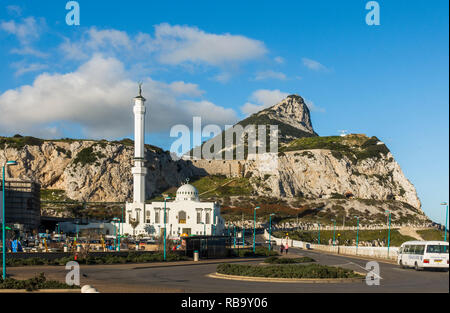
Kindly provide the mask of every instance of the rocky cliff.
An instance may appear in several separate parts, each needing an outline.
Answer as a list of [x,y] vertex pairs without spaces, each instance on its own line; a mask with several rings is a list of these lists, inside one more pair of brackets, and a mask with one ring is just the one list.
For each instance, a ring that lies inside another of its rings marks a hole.
[[[5,159],[18,161],[18,166],[9,167],[9,178],[31,179],[40,183],[42,189],[56,189],[65,190],[66,196],[74,200],[85,201],[106,201],[111,202],[131,200],[133,181],[131,171],[133,155],[133,143],[130,139],[117,142],[78,140],[67,140],[45,141],[30,137],[0,138],[0,165]],[[160,191],[173,186],[177,186],[186,178],[192,176],[192,170],[190,165],[184,161],[173,161],[169,154],[156,147],[146,145],[146,157],[148,172],[146,179],[146,193],[148,197]]]

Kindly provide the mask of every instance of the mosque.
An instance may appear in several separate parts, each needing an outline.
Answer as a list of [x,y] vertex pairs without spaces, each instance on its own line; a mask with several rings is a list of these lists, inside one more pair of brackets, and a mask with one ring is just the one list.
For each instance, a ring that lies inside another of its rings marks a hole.
[[135,128],[134,137],[134,167],[132,168],[133,180],[133,202],[126,203],[124,221],[121,225],[123,234],[163,237],[165,232],[167,238],[178,239],[182,234],[193,235],[222,235],[225,223],[223,219],[220,215],[220,207],[218,203],[210,202],[201,202],[196,188],[187,182],[178,188],[175,199],[166,198],[164,201],[159,202],[145,203],[145,178],[147,171],[145,164],[144,152],[146,100],[142,95],[141,85],[139,88],[139,95],[134,98],[134,108],[133,106]]

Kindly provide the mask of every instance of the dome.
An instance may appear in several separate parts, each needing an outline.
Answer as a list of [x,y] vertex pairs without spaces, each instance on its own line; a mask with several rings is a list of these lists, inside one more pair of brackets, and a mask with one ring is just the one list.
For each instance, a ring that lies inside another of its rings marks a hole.
[[192,185],[190,184],[184,184],[180,187],[179,187],[176,193],[176,201],[190,200],[193,201],[199,201],[197,189]]

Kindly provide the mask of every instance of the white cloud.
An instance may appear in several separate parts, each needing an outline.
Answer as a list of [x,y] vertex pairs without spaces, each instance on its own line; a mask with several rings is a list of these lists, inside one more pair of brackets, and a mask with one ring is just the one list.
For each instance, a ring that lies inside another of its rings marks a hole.
[[305,99],[305,103],[309,109],[310,111],[321,112],[325,112],[325,109],[320,107],[316,106],[313,101]]
[[12,49],[10,52],[14,54],[21,55],[31,55],[40,58],[46,58],[50,55],[48,54],[35,49],[28,46],[24,46],[26,47],[16,48]]
[[261,71],[257,73],[254,79],[257,80],[275,79],[284,80],[287,78],[285,74],[281,72],[271,71],[273,70],[269,70],[265,71]]
[[231,73],[227,72],[222,72],[213,77],[212,80],[214,80],[221,83],[226,83],[231,79],[232,75]]
[[317,61],[307,58],[302,58],[303,65],[307,67],[309,69],[315,71],[326,71],[327,69],[328,68]]
[[14,5],[9,5],[6,7],[8,14],[15,16],[21,16],[22,12],[22,10],[20,6]]
[[204,91],[199,89],[197,84],[190,83],[186,83],[182,81],[177,81],[168,85],[168,86],[173,93],[177,95],[184,95],[196,97],[200,96],[204,94]]
[[267,51],[263,42],[245,37],[240,35],[222,34],[215,34],[207,33],[195,27],[183,26],[176,25],[174,26],[164,23],[159,25],[155,26],[155,45],[160,52],[159,59],[162,63],[175,65],[186,62],[199,63],[204,63],[210,65],[223,65],[232,62],[238,62],[251,60],[263,56]]
[[242,112],[247,115],[250,115],[257,112],[274,105],[282,100],[287,97],[289,93],[282,92],[278,89],[274,90],[260,89],[253,92],[249,99],[251,102],[246,103],[240,108]]
[[263,42],[238,35],[224,34],[215,34],[207,33],[195,27],[172,25],[165,23],[155,26],[153,35],[145,33],[139,33],[133,36],[125,32],[112,29],[100,30],[93,27],[83,33],[78,41],[66,39],[60,48],[69,59],[88,59],[93,53],[98,52],[116,57],[118,53],[126,53],[126,57],[149,57],[152,53],[160,63],[172,65],[200,64],[216,66],[222,66],[251,60],[263,56],[267,51]]
[[37,20],[33,17],[29,17],[22,19],[21,24],[13,20],[9,21],[2,21],[0,24],[0,29],[8,33],[16,36],[19,41],[22,45],[27,45],[34,41],[36,41],[40,36],[45,27],[45,20],[41,18],[41,19]]
[[12,67],[16,69],[15,76],[18,77],[24,74],[31,72],[40,71],[48,68],[48,65],[44,64],[38,63],[25,64],[24,62],[19,62],[11,64]]
[[283,64],[285,63],[285,59],[282,57],[278,56],[274,58],[274,61],[279,64]]
[[[0,131],[11,133],[38,134],[42,136],[53,137],[62,133],[64,124],[77,125],[86,137],[111,139],[126,136],[133,132],[132,97],[137,94],[137,83],[128,78],[128,74],[121,62],[114,58],[96,55],[79,67],[76,71],[64,74],[52,74],[44,73],[38,76],[31,85],[25,85],[18,88],[9,90],[0,95]],[[147,132],[157,132],[169,130],[172,125],[181,124],[191,125],[193,113],[202,117],[205,123],[231,124],[237,121],[236,113],[231,109],[226,109],[204,100],[198,101],[179,99],[179,95],[197,96],[203,93],[197,85],[183,82],[176,82],[169,84],[147,78],[143,82],[143,94],[147,99]]]

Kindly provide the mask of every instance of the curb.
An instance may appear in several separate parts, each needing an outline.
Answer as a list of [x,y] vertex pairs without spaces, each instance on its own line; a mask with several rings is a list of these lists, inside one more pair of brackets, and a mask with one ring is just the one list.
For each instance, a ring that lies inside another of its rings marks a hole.
[[258,282],[266,282],[289,283],[348,283],[363,282],[364,278],[348,278],[328,279],[324,279],[306,278],[302,279],[288,278],[272,278],[258,277],[242,276],[221,274],[216,272],[216,273],[207,274],[206,276],[210,278],[245,281]]

